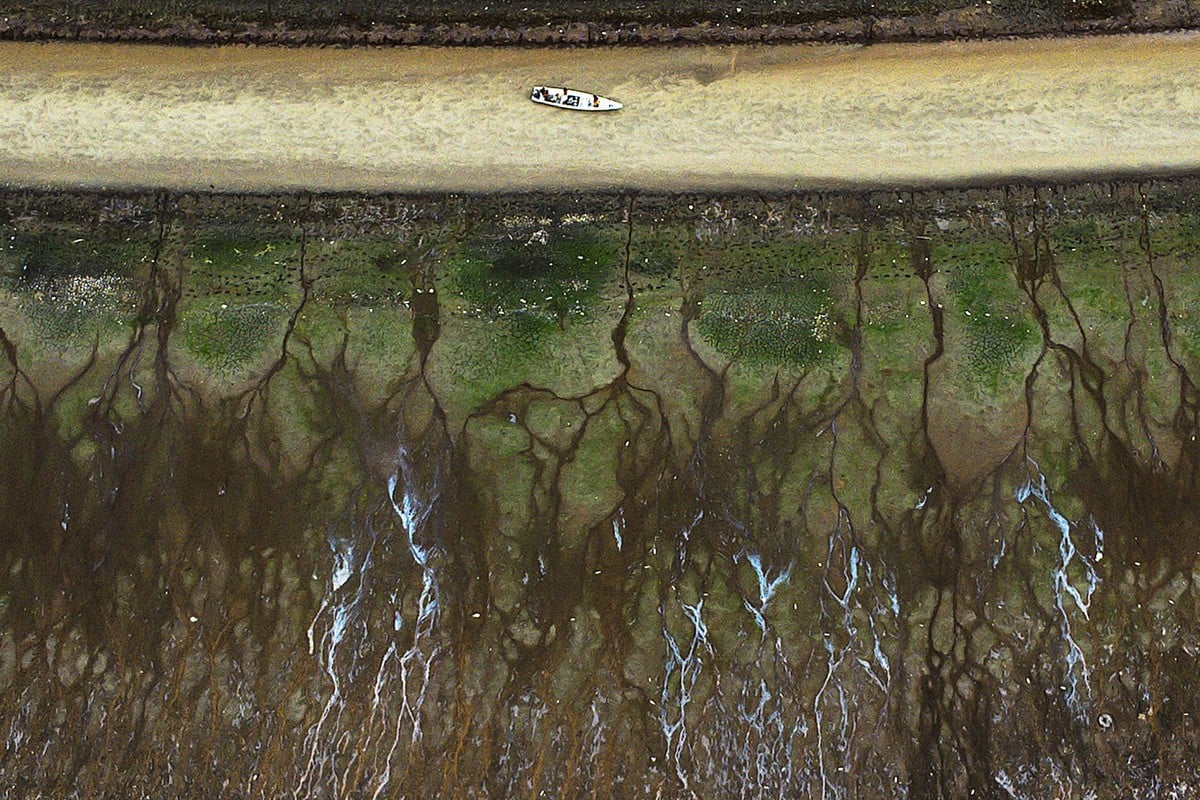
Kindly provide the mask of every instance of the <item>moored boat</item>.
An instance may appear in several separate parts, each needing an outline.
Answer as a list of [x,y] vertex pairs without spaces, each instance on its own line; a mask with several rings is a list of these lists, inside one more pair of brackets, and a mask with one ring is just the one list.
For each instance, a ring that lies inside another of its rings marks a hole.
[[584,111],[614,111],[623,108],[622,104],[611,99],[594,94],[567,88],[559,88],[543,86],[534,86],[530,98],[533,102],[565,109]]

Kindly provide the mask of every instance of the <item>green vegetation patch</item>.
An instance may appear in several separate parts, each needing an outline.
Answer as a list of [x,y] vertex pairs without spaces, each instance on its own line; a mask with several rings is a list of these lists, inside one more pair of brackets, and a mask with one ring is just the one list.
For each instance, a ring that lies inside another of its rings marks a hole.
[[450,263],[450,288],[460,297],[467,315],[489,317],[505,329],[504,339],[514,351],[528,355],[536,351],[543,341],[572,322],[593,317],[595,304],[603,287],[613,279],[621,262],[617,246],[590,235],[563,236],[543,233],[527,240],[509,239],[486,243],[468,251]]
[[[314,298],[341,306],[359,307],[395,304],[411,291],[411,274],[422,259],[422,254],[414,245],[394,240],[338,239],[332,241],[311,243],[307,249],[306,271],[314,280]],[[423,249],[427,252],[431,249],[426,244]]]
[[808,279],[711,293],[704,298],[698,328],[705,339],[724,355],[755,365],[785,365],[802,368],[814,365],[831,357],[836,348],[834,337],[833,302],[829,291],[822,281]]
[[209,301],[195,304],[184,314],[182,328],[184,345],[207,367],[224,375],[241,372],[277,337],[280,325],[287,313],[284,307],[271,303],[230,304]]
[[128,277],[152,257],[152,248],[149,242],[119,233],[107,234],[73,228],[68,230],[22,231],[10,234],[7,242],[0,254],[0,276],[9,288],[34,287],[58,280],[80,277],[100,278],[109,276]]
[[1037,339],[1036,332],[1020,304],[1016,286],[1000,251],[1001,244],[988,242],[975,245],[959,245],[935,256],[935,263],[950,263],[947,287],[961,316],[956,318],[966,334],[967,367],[974,377],[994,383],[1010,371],[1020,357]]
[[1153,220],[1150,239],[1155,258],[1174,255],[1194,263],[1200,262],[1200,214],[1184,211],[1160,215]]
[[568,394],[585,392],[610,379],[617,369],[611,338],[623,297],[613,292],[623,264],[623,239],[603,231],[571,229],[553,232],[528,228],[510,237],[477,238],[446,259],[437,285],[441,332],[428,367],[435,384],[447,387],[446,405],[460,413],[506,389],[527,382]]
[[133,277],[153,256],[148,242],[121,236],[86,236],[83,231],[66,231],[22,232],[11,234],[0,256],[0,286],[11,292],[13,304],[27,316],[38,338],[59,347],[90,341],[107,330],[111,331],[129,323],[137,312],[137,294]]
[[546,320],[562,327],[570,318],[588,316],[590,303],[615,273],[621,261],[616,246],[590,236],[535,235],[528,240],[507,239],[483,245],[469,252],[452,265],[454,284],[462,298],[480,312],[501,315],[509,314]]
[[299,262],[299,246],[297,242],[283,238],[258,237],[235,232],[224,233],[216,231],[192,242],[187,249],[188,273],[184,286],[188,296],[203,298],[230,297],[253,303],[279,303],[300,288],[295,269]]

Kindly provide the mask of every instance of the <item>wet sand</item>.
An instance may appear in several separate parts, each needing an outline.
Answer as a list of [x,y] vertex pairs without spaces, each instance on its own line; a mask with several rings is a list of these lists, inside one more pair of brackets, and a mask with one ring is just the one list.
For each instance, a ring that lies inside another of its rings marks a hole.
[[[710,47],[621,50],[409,49],[339,50],[210,49],[52,43],[0,45],[0,183],[26,186],[248,190],[461,191],[624,187],[655,190],[907,185],[1181,170],[1200,168],[1200,34],[860,46]],[[615,97],[627,106],[616,114],[581,114],[537,106],[525,98],[534,83],[565,84]]]

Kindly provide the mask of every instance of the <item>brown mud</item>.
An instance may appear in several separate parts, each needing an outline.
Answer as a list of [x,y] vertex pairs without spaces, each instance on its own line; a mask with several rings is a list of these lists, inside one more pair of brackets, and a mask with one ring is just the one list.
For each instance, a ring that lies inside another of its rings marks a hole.
[[931,193],[413,197],[5,193],[0,280],[0,711],[5,722],[0,788],[23,797],[239,797],[886,798],[1191,797],[1198,784],[1200,508],[1200,317],[1198,184],[1180,180]]

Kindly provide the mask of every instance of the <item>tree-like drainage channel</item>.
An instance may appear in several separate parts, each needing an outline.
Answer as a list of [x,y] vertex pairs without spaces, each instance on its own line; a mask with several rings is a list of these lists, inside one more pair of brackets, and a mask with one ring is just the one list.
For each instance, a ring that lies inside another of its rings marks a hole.
[[0,194],[0,696],[2,793],[12,797],[579,798],[1191,797],[1198,791],[1198,426],[1200,204],[1195,183],[1179,182],[811,196],[234,197]]

